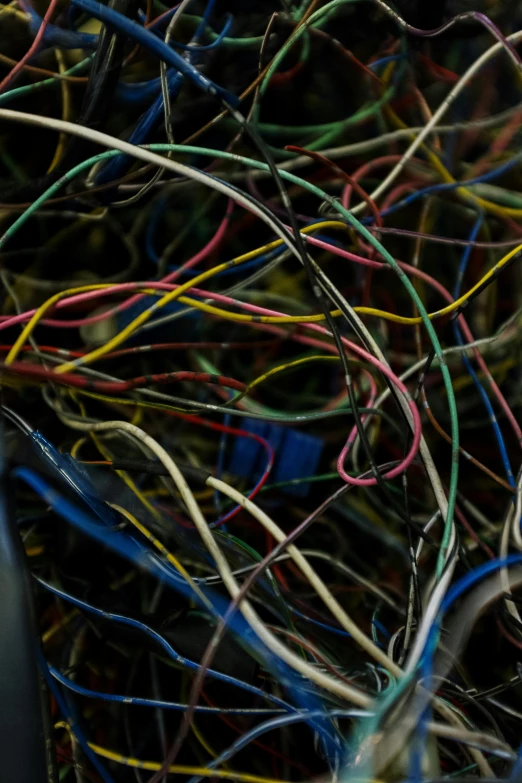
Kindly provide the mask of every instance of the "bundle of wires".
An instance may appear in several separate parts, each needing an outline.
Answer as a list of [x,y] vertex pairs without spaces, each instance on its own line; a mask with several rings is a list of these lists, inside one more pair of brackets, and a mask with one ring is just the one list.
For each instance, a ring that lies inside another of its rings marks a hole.
[[[341,781],[348,783],[522,780],[522,454],[521,397],[522,273],[522,2],[378,0],[185,0],[170,7],[160,0],[14,0],[0,4],[0,424],[3,428],[0,545],[5,612],[0,615],[0,779],[14,783],[155,783],[212,778],[254,783]],[[12,735],[31,753],[8,752]],[[20,539],[26,554],[10,556]]]

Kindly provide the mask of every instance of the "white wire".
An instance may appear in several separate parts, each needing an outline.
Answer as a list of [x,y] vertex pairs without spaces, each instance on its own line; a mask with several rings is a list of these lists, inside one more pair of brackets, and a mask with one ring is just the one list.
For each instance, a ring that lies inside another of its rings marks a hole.
[[[0,119],[22,122],[39,127],[50,128],[84,138],[108,148],[115,149],[149,163],[163,167],[179,175],[190,178],[233,199],[269,225],[272,231],[286,243],[288,238],[279,225],[240,192],[204,173],[96,130],[53,118],[24,113],[0,108]],[[214,538],[184,478],[174,462],[163,448],[142,430],[127,422],[104,422],[96,424],[75,421],[64,416],[70,426],[83,431],[126,430],[148,445],[172,476],[203,540],[214,560],[225,585],[233,598],[239,594],[239,587],[225,558]],[[297,671],[321,687],[358,706],[367,707],[371,701],[367,695],[347,684],[336,680],[317,671],[279,642],[266,628],[247,600],[240,603],[241,612],[256,634],[270,650]],[[447,509],[447,502],[435,468],[432,461],[433,469],[430,478],[433,488],[440,487],[435,494],[444,517]],[[451,569],[447,569],[430,601],[433,609],[438,606],[447,587],[446,581],[451,578]],[[377,344],[365,329],[373,349],[381,360],[386,361]],[[431,460],[430,452],[421,444],[422,459]],[[510,36],[510,40],[522,39],[522,32]],[[290,243],[289,248],[300,259],[297,249]],[[411,368],[405,373],[408,378],[415,370]],[[400,394],[401,405],[408,405]],[[427,135],[430,129],[425,128],[422,134]],[[499,44],[491,48],[497,51]],[[406,415],[412,416],[408,408]],[[409,158],[414,150],[410,150]]]
[[[0,109],[0,118],[63,131],[109,148],[115,149],[150,163],[158,165],[213,188],[239,203],[270,226],[276,235],[288,244],[288,237],[279,225],[238,190],[227,185],[202,172],[156,154],[96,130],[53,118],[24,113],[6,109]],[[447,500],[439,477],[424,438],[421,438],[420,450],[438,504],[445,519],[447,510]],[[376,355],[382,361],[387,363],[379,347],[358,316],[353,313]],[[399,394],[401,405],[410,423],[413,421],[407,398]],[[296,247],[292,243],[288,246],[301,262],[301,257]]]
[[39,127],[48,128],[82,138],[107,148],[117,150],[125,154],[171,171],[217,191],[236,202],[267,224],[274,233],[287,245],[289,250],[301,261],[301,256],[291,237],[276,221],[240,190],[232,187],[208,174],[157,154],[144,148],[132,144],[94,129],[55,118],[31,114],[8,109],[0,108],[0,119],[10,121],[19,122]]
[[[104,431],[119,430],[126,432],[146,445],[161,462],[173,480],[198,531],[213,560],[220,575],[232,598],[237,598],[240,588],[221,549],[215,539],[188,484],[174,461],[162,446],[143,430],[126,421],[90,422],[81,422],[71,419],[62,413],[61,418],[74,429],[82,431]],[[344,682],[335,679],[317,670],[282,644],[266,627],[247,599],[243,599],[239,605],[239,610],[255,634],[272,653],[302,675],[320,687],[351,703],[367,708],[373,702],[368,695]]]
[[447,565],[440,579],[436,584],[430,596],[412,646],[406,661],[405,670],[406,674],[411,674],[417,667],[425,647],[426,641],[429,635],[430,631],[437,616],[442,602],[451,582],[455,566],[458,558],[454,556]]
[[[444,520],[446,519],[448,504],[442,483],[424,436],[421,434],[420,445],[419,449],[437,504]],[[341,294],[335,289],[338,298],[349,312],[351,317],[364,337],[376,357],[384,364],[391,369],[389,364],[383,352],[373,336],[360,317]],[[397,389],[398,400],[410,426],[413,427],[413,418],[409,403],[411,397]],[[449,558],[453,547],[455,536],[455,525],[452,523],[452,530],[446,558]],[[317,275],[320,280],[326,277],[323,273]],[[360,440],[358,435],[356,440]]]
[[[453,354],[465,353],[476,347],[481,347],[489,345],[497,341],[502,336],[503,328],[493,336],[479,339],[461,346],[450,346],[442,351],[443,355],[446,356]],[[424,367],[429,356],[427,355],[416,361],[398,377],[403,382],[407,380],[419,370]],[[376,399],[372,406],[374,408],[380,408],[392,393],[387,387]],[[355,459],[360,446],[360,438],[357,436],[353,443],[352,450]],[[511,325],[511,319],[506,323],[506,327]]]
[[[287,552],[310,583],[327,608],[335,618],[369,656],[382,665],[396,677],[402,676],[402,671],[378,646],[363,633],[359,627],[348,615],[338,602],[299,549],[293,543],[287,546]],[[285,541],[287,536],[281,528],[256,504],[240,492],[222,480],[209,476],[206,481],[207,485],[223,493],[251,514],[278,543]]]
[[[319,550],[309,549],[300,549],[301,553],[306,557],[320,559],[326,562],[357,583],[365,587],[368,591],[372,592],[382,601],[396,611],[402,611],[396,602],[385,592],[348,566],[342,561],[337,559],[328,553]],[[237,569],[233,571],[234,576],[241,576],[247,574],[256,569],[258,563],[254,563],[247,566]],[[209,585],[221,582],[219,575],[213,575],[200,580]],[[285,552],[275,558],[274,565],[289,560],[291,556]]]
[[[369,198],[375,201],[383,194],[396,179],[415,152],[431,133],[459,95],[485,63],[506,47],[500,42],[493,45],[476,60],[467,70],[443,101],[430,120],[404,153],[401,159],[389,174],[374,191],[370,194]],[[518,31],[506,37],[510,43],[518,43],[522,38],[522,31]],[[360,214],[367,206],[367,202],[362,202],[351,210],[353,215]]]
[[[351,144],[319,150],[319,154],[332,160],[360,154],[394,142],[406,139],[410,140],[413,135],[417,135],[423,131],[423,126],[392,131],[373,138]],[[429,135],[454,133],[458,131],[482,129],[496,126],[509,119],[516,112],[522,110],[522,103],[505,111],[490,117],[447,125],[436,126],[430,130]],[[224,171],[217,169],[213,175],[221,179],[227,178],[231,182],[240,181],[248,176],[255,180],[267,178],[271,176],[270,172],[260,169],[256,169],[249,172],[241,171],[236,172]],[[308,156],[301,155],[278,163],[278,170],[293,171],[300,168],[314,165],[313,159]],[[124,192],[136,190],[143,186],[135,183],[122,183],[119,187],[120,191]],[[155,188],[167,185],[174,187],[182,187],[185,183],[176,184],[166,180],[161,180],[154,183]]]
[[[512,535],[513,540],[518,549],[522,551],[522,541],[520,531],[520,518],[522,503],[522,471],[516,485],[516,499],[514,504],[511,498],[503,527],[500,540],[499,555],[502,560],[508,556],[510,535]],[[500,576],[503,592],[507,595],[504,602],[507,610],[517,623],[522,623],[520,615],[516,604],[507,597],[512,595],[511,591],[508,568],[504,567],[500,570]]]
[[513,540],[518,549],[522,551],[521,517],[522,511],[522,473],[516,488],[516,500],[513,508],[512,521],[512,534]]
[[[240,588],[234,577],[229,565],[204,518],[193,494],[176,464],[170,456],[152,437],[136,426],[126,421],[112,421],[95,423],[70,419],[63,412],[59,414],[63,421],[74,429],[82,431],[103,431],[120,430],[129,434],[146,445],[162,463],[173,480],[202,539],[215,563],[218,572],[233,599],[239,595]],[[280,658],[292,668],[320,687],[351,703],[364,708],[370,707],[373,701],[369,696],[345,682],[336,680],[316,669],[279,642],[266,627],[246,598],[239,603],[239,610],[256,635],[274,655]],[[224,482],[213,479],[220,491],[227,492],[237,503],[242,496],[242,505],[251,512],[254,506],[257,516],[272,521],[250,501]],[[440,716],[461,731],[462,720],[448,709],[443,701],[435,697],[434,706]],[[470,751],[483,774],[488,775],[492,774],[491,768],[479,749],[471,747]],[[440,725],[429,722],[428,729],[434,733],[438,733]],[[403,672],[392,661],[392,668]],[[277,527],[274,522],[274,535]],[[443,730],[447,734],[450,730]]]

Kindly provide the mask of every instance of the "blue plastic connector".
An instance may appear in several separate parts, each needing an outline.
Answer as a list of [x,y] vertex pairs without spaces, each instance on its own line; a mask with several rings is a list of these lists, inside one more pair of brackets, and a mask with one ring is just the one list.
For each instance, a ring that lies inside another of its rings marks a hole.
[[[272,476],[275,483],[295,480],[315,475],[321,456],[324,444],[321,438],[284,426],[260,421],[256,419],[242,419],[241,428],[256,434],[268,441],[274,450],[275,460]],[[254,484],[263,470],[266,457],[262,445],[252,439],[240,437],[235,439],[233,450],[228,467],[230,473],[249,480]],[[306,496],[310,488],[308,483],[285,487],[283,491],[292,495],[302,497]]]

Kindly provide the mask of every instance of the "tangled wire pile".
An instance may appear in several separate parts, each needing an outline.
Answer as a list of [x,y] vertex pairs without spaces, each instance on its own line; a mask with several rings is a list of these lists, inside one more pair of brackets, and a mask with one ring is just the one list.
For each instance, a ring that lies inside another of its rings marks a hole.
[[522,780],[522,483],[521,373],[522,297],[522,3],[515,0],[425,2],[372,0],[184,0],[171,8],[160,0],[14,0],[0,4],[0,223],[2,460],[31,579],[51,714],[49,780],[156,783],[211,778],[253,783]]

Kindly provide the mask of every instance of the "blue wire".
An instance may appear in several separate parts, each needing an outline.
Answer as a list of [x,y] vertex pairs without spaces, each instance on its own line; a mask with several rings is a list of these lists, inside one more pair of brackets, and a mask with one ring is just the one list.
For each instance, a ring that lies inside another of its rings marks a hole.
[[[26,482],[57,514],[92,538],[135,564],[152,572],[156,578],[164,580],[177,591],[201,603],[201,600],[184,580],[174,579],[168,566],[149,552],[144,553],[124,531],[116,532],[108,527],[94,523],[88,516],[53,489],[43,479],[28,468],[18,467],[11,474]],[[307,709],[322,709],[320,698],[315,692],[304,691],[302,679],[295,674],[292,669],[279,659],[255,637],[249,625],[236,611],[227,624],[231,631],[241,638],[243,643],[256,650],[256,657],[261,659],[268,670],[272,672],[297,702]],[[35,577],[46,589],[84,610],[103,618],[136,628],[160,644],[170,657],[179,664],[195,670],[200,669],[198,664],[178,655],[166,639],[145,624],[133,619],[101,610]],[[296,708],[284,701],[254,686],[233,677],[208,669],[210,676],[251,693],[293,713]],[[314,730],[318,732],[331,755],[335,753],[335,742],[327,722],[327,713],[324,720],[313,723]],[[228,602],[216,593],[211,595],[207,587],[207,595],[217,616],[223,616],[228,608]]]
[[[119,515],[106,503],[97,496],[96,490],[86,472],[81,472],[80,465],[69,455],[58,452],[53,445],[49,443],[39,431],[35,430],[29,436],[32,443],[48,468],[52,469],[56,477],[62,481],[72,489],[105,526],[103,535],[112,534],[122,521]],[[130,560],[147,558],[159,562],[159,558],[134,536],[127,534],[126,541],[131,548],[133,555],[129,555]],[[170,564],[165,564],[166,568],[170,570],[170,579],[184,585],[185,581],[181,576]],[[68,510],[67,501],[63,500],[62,505],[66,517]],[[71,503],[71,513],[75,513],[76,508]],[[48,504],[53,505],[51,498]],[[53,492],[48,486],[48,492]],[[46,491],[42,486],[41,491]]]
[[129,82],[119,81],[116,90],[116,98],[128,104],[137,104],[144,103],[156,98],[161,89],[161,77],[156,77],[144,82]]
[[[468,357],[462,354],[462,361],[468,373],[471,377],[480,395],[489,417],[497,442],[508,481],[514,487],[515,483],[505,443],[491,402]],[[428,704],[422,714],[414,736],[414,748],[411,759],[410,778],[416,783],[420,783],[422,776],[422,755],[427,735],[427,724],[431,716],[431,709]],[[458,269],[453,295],[455,300],[459,298],[464,278],[472,251],[472,245],[468,245],[464,249]],[[421,662],[421,674],[426,688],[430,689],[431,667],[430,658],[426,657]],[[485,215],[480,211],[469,235],[470,242],[474,242],[479,234]],[[457,345],[464,345],[464,340],[456,319],[453,325]]]
[[[174,40],[169,41],[169,45],[181,50],[196,53],[209,51],[219,46],[230,30],[233,22],[233,18],[232,14],[227,14],[227,19],[223,28],[214,41],[209,44],[204,45],[190,44],[183,44]],[[163,40],[162,35],[151,26],[148,30],[153,30],[155,34]]]
[[[419,665],[421,676],[426,689],[430,689],[433,656],[437,647],[441,622],[444,615],[450,607],[464,592],[490,574],[510,565],[522,563],[522,555],[511,555],[503,559],[497,559],[489,561],[465,575],[454,585],[448,591],[442,602],[438,615],[430,630]],[[431,708],[429,704],[424,710],[415,733],[414,742],[414,748],[411,759],[410,778],[417,783],[422,780],[422,756],[427,734],[427,723],[431,714]]]
[[[287,245],[283,244],[252,260],[241,265],[241,267],[232,267],[223,270],[215,275],[215,277],[223,277],[237,274],[258,267],[284,253],[287,249]],[[150,260],[154,263],[159,264],[160,259],[154,247],[154,233],[157,227],[158,221],[165,204],[163,199],[159,199],[157,207],[161,213],[158,215],[155,210],[147,226],[146,239],[146,250]],[[316,234],[317,238],[321,239],[336,247],[342,247],[342,243],[327,236],[322,234]],[[184,270],[181,275],[188,278],[197,276],[199,272],[192,270]],[[321,223],[321,219],[308,222],[306,226],[311,226],[318,222]],[[173,271],[180,268],[174,265],[170,265],[168,271]]]
[[117,526],[121,521],[119,515],[106,503],[98,497],[96,490],[84,468],[69,455],[60,453],[38,430],[33,430],[29,436],[32,445],[48,469],[50,468],[56,477],[67,485],[81,498],[83,502],[103,523],[109,527]]
[[[51,23],[47,23],[42,42],[43,46],[48,48],[55,47],[66,49],[82,49],[95,50],[98,43],[98,35],[67,30],[59,27]],[[26,9],[30,16],[29,25],[29,31],[35,36],[41,27],[43,19],[32,7],[29,2]]]
[[[67,677],[49,663],[49,670],[51,674],[61,685],[77,694],[88,698],[134,706],[149,707],[177,711],[185,711],[189,708],[187,704],[120,695],[91,690],[80,685]],[[204,705],[195,705],[195,711],[201,713],[220,715],[224,712],[231,715],[257,715],[262,716],[267,714],[282,713],[287,714],[284,709],[266,709],[230,708],[212,707]]]
[[[430,186],[415,192],[380,213],[382,218],[401,209],[428,195],[441,192],[454,190],[460,187],[467,187],[471,185],[488,182],[498,177],[507,172],[520,162],[522,158],[522,153],[519,153],[505,163],[485,173],[470,180],[457,181],[453,183],[443,183]],[[374,216],[362,219],[363,224],[368,224],[374,222]]]
[[513,783],[519,783],[522,779],[522,746],[520,746],[518,755],[517,760],[514,765],[510,775],[509,780]]
[[[132,83],[119,81],[116,96],[126,103],[136,104],[144,102],[157,96],[161,89],[161,78],[157,77],[145,82]],[[193,53],[204,52],[216,48],[221,44],[229,31],[233,20],[230,15],[223,29],[211,44],[203,46],[194,45],[190,44],[186,45],[175,42],[170,42],[173,46]],[[149,30],[155,29],[150,26]]]
[[[130,137],[128,141],[133,144],[139,145],[145,142],[162,115],[164,110],[163,96],[161,91],[148,111],[144,113]],[[133,160],[128,156],[120,156],[108,162],[101,170],[96,179],[96,184],[104,184],[119,178],[130,166]],[[167,70],[167,87],[171,102],[176,100],[184,82],[184,74],[177,68]],[[206,6],[201,20],[195,32],[193,40],[197,40],[204,30],[214,6],[216,0],[209,0]],[[158,39],[155,35],[136,25],[137,29],[149,34],[152,40],[158,42],[169,51],[172,52],[168,45]],[[185,65],[189,65],[199,75],[199,71],[192,65],[192,56],[182,57],[176,54]]]
[[[156,125],[163,112],[163,97],[160,93],[148,111],[143,114],[134,130],[128,140],[130,144],[141,145],[145,142]],[[130,167],[132,160],[128,155],[122,155],[109,161],[101,170],[96,179],[96,184],[104,184],[120,177]],[[183,75],[170,71],[168,71],[167,82],[168,92],[171,100],[175,101],[180,91],[183,84]]]
[[[54,490],[40,477],[27,468],[21,467],[13,470],[13,475],[25,482],[52,507],[57,514],[89,535],[139,565],[144,566],[144,553],[140,550],[138,556],[129,536],[123,531],[113,533],[105,527],[93,524],[89,518],[79,509]],[[62,591],[58,588],[43,581],[39,577],[35,577],[45,588],[76,606],[98,616],[139,630],[159,643],[173,660],[178,664],[194,670],[199,669],[199,665],[190,660],[178,655],[167,640],[144,623],[125,616],[107,612]],[[257,688],[227,675],[209,670],[210,676],[241,688],[264,698],[275,699],[275,703],[288,709],[292,709],[289,705]],[[161,569],[163,575],[171,573],[162,562]],[[188,595],[199,600],[189,587]],[[175,588],[180,591],[181,583],[176,579]],[[217,615],[220,615],[214,606]]]
[[291,613],[297,617],[317,627],[339,636],[346,638],[352,638],[348,632],[344,630],[327,624],[310,617],[295,608],[289,604],[288,608]]
[[74,4],[94,17],[124,33],[130,38],[141,45],[152,54],[192,81],[195,85],[205,93],[219,98],[235,107],[239,106],[239,100],[234,94],[216,84],[202,73],[191,63],[172,49],[153,33],[139,25],[135,22],[110,8],[92,0],[73,0]]
[[372,625],[384,636],[386,640],[390,640],[391,639],[391,635],[384,625],[375,617],[373,617],[372,620]]
[[[37,582],[52,593],[75,606],[103,619],[117,622],[139,630],[160,644],[168,655],[177,664],[193,670],[198,670],[200,665],[178,654],[166,639],[147,625],[133,618],[108,612],[93,606],[85,601],[71,595],[53,585],[47,583],[39,577],[34,576]],[[258,688],[233,677],[211,669],[207,669],[207,675],[217,680],[231,684],[275,704],[294,714],[297,710],[286,702]],[[301,686],[295,694],[303,701],[304,692]],[[297,678],[293,677],[292,688],[296,688]],[[325,718],[325,713],[323,709],[318,713],[321,718]],[[327,736],[322,739],[332,740],[331,736]],[[313,698],[313,694],[306,695]]]
[[408,55],[406,54],[399,54],[397,55],[393,55],[382,58],[369,64],[368,67],[372,69],[378,68],[391,62],[396,62],[402,60],[407,59]]
[[[497,442],[507,479],[510,485],[515,489],[515,481],[505,443],[493,406],[485,389],[474,369],[469,358],[463,352],[462,361],[468,373],[471,377],[480,395],[489,417]],[[457,278],[453,293],[454,300],[459,298],[464,277],[472,250],[472,246],[468,245],[464,249],[457,274]],[[470,242],[475,242],[482,225],[484,217],[482,211],[478,216],[469,237]],[[464,341],[457,321],[455,319],[453,327],[456,340],[458,345],[463,345]]]
[[85,756],[91,763],[105,783],[114,783],[113,779],[103,764],[89,746],[87,739],[71,707],[68,702],[62,695],[60,688],[51,675],[48,666],[40,653],[40,665],[42,673],[47,684],[55,699],[61,713],[64,719],[69,725]]
[[441,608],[439,614],[440,618],[446,613],[448,609],[460,596],[464,592],[490,574],[494,573],[502,568],[522,563],[522,555],[509,555],[503,559],[495,559],[483,564],[465,575],[449,589],[441,604]]
[[[286,251],[286,245],[282,245],[241,265],[241,267],[232,267],[222,270],[215,275],[215,278],[236,275],[261,266],[265,263],[272,260]],[[152,216],[146,231],[146,249],[149,259],[158,266],[160,259],[153,245],[153,234],[157,226],[158,217]],[[182,270],[181,277],[189,279],[198,276],[200,272],[192,269]],[[168,270],[173,271],[179,269],[179,266],[173,265],[169,265]]]
[[[223,527],[228,520],[235,514],[239,511],[241,507],[240,505],[237,505],[209,525],[209,527],[214,528],[219,525],[219,526]],[[260,486],[269,464],[270,460],[269,454],[267,457],[267,461],[265,466],[257,483],[252,491],[254,493],[256,493]],[[228,420],[230,420],[229,414],[227,414]]]
[[[257,738],[270,731],[298,723],[304,720],[305,715],[301,714],[294,715],[286,715],[266,721],[256,726],[239,737],[229,748],[224,751],[217,757],[208,762],[207,767],[214,769],[230,759]],[[330,718],[363,718],[369,716],[366,711],[354,709],[348,710],[334,709],[329,712]],[[189,779],[188,783],[198,783],[203,779],[197,775]],[[311,712],[307,717],[312,717]],[[316,716],[320,717],[320,713]]]
[[[195,671],[201,669],[199,664],[177,653],[168,640],[145,623],[130,617],[110,612],[94,606],[85,601],[74,596],[34,575],[37,582],[48,591],[76,607],[104,620],[113,622],[136,629],[157,643],[177,665]],[[231,676],[208,668],[207,675],[217,680],[240,688],[256,696],[270,701],[285,709],[293,712],[294,708],[287,703],[250,684]]]
[[[159,19],[157,19],[153,22],[152,22],[148,28],[150,30],[154,30],[163,23],[169,22],[172,17],[179,7],[179,3],[174,6]],[[138,17],[142,23],[145,23],[146,16],[144,12],[138,9]]]

